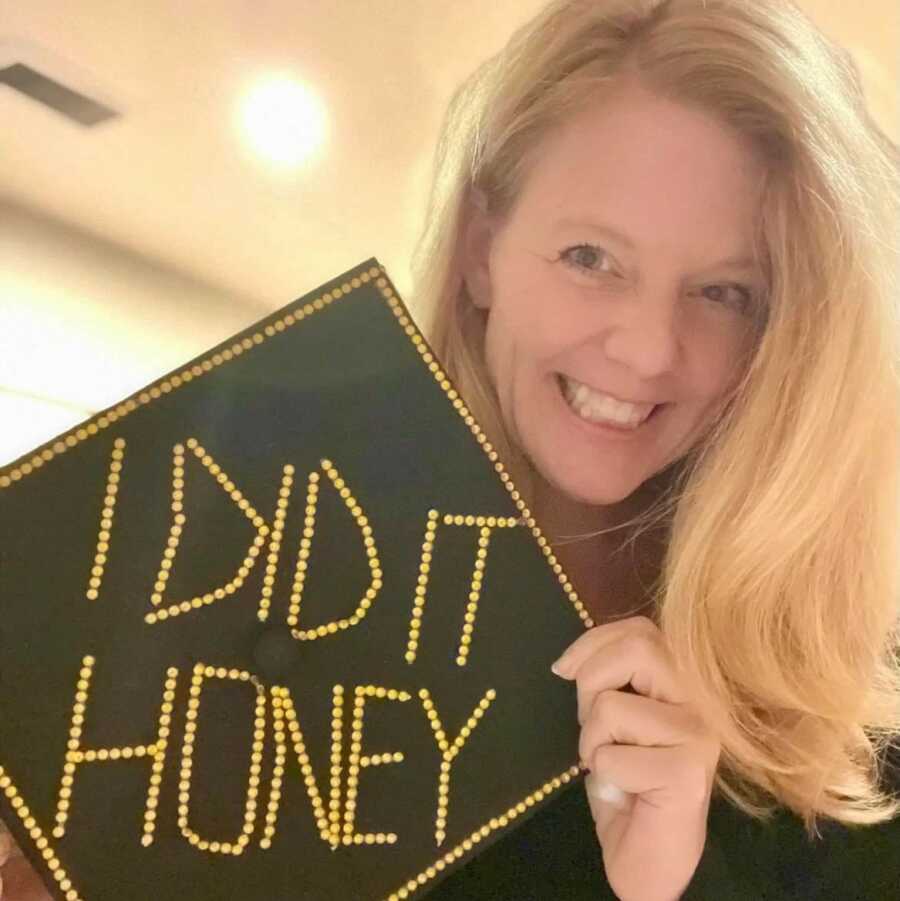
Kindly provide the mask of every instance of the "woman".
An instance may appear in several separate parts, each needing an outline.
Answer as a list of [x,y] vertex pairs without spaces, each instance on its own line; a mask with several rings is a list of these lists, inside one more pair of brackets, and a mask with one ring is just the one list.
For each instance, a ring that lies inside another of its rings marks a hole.
[[[428,224],[417,256],[417,300],[438,355],[508,463],[598,624],[565,652],[556,670],[577,685],[590,807],[609,885],[622,900],[678,898],[688,888],[703,853],[712,791],[752,818],[765,819],[779,806],[797,815],[813,840],[818,819],[846,825],[885,823],[900,810],[900,801],[883,792],[887,746],[900,729],[897,536],[900,532],[897,267],[898,153],[867,113],[855,68],[792,4],[771,0],[557,0],[521,30],[459,90],[451,105],[439,150]],[[445,898],[490,893],[486,888],[461,876],[445,884]]]
[[433,897],[597,897],[606,885],[623,901],[674,899],[695,888],[705,853],[711,800],[724,799],[748,817],[763,819],[780,806],[801,819],[811,839],[820,819],[842,824],[884,824],[900,807],[882,788],[888,742],[900,731],[896,543],[900,528],[896,251],[889,241],[900,199],[897,151],[869,119],[853,65],[790,4],[755,0],[558,0],[517,33],[455,96],[441,142],[428,225],[418,254],[418,302],[439,355],[509,465],[597,623],[558,660],[554,670],[577,686],[589,815],[570,794],[438,887]]

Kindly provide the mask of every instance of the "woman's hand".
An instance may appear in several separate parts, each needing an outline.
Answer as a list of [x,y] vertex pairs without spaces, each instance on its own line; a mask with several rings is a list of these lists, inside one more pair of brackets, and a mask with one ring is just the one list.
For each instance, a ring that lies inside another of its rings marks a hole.
[[40,878],[16,844],[4,824],[0,820],[0,901],[53,901]]
[[[576,682],[580,728],[579,758],[590,771],[585,781],[608,882],[621,901],[675,901],[687,889],[704,850],[712,786],[720,753],[719,741],[706,729],[698,711],[692,706],[658,627],[647,617],[637,616],[592,628],[573,643],[553,666],[554,673]],[[630,683],[636,694],[621,690]]]

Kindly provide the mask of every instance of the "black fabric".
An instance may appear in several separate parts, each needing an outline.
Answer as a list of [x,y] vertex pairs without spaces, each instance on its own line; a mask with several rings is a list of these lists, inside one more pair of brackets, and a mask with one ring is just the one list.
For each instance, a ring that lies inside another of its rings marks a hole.
[[[702,859],[681,901],[896,901],[900,898],[900,819],[873,827],[847,828],[833,822],[819,823],[822,839],[809,843],[799,819],[780,809],[767,824],[755,821],[718,797],[710,807],[707,840]],[[490,899],[494,901],[546,901],[560,898],[569,901],[617,901],[603,871],[603,863],[583,785],[579,780],[532,819],[450,877],[428,895],[428,901],[463,901],[467,899]]]
[[603,870],[602,855],[594,834],[593,821],[580,780],[570,786],[541,811],[467,865],[454,873],[427,895],[428,901],[462,901],[466,899],[495,899],[531,901],[559,898],[568,901],[603,901],[616,898],[608,886]]

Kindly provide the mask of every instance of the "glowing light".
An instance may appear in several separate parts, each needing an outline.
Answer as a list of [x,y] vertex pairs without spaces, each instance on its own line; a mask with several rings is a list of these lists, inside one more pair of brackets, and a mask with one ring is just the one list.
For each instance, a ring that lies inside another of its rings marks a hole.
[[326,136],[326,117],[323,105],[311,90],[301,83],[289,77],[273,76],[259,83],[246,94],[240,106],[240,122],[246,140],[255,152],[273,165],[284,167],[295,167],[309,160],[324,144]]

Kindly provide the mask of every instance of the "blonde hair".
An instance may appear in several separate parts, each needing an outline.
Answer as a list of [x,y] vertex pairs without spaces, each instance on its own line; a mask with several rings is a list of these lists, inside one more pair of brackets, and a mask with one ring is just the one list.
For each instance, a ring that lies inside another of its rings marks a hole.
[[847,53],[828,41],[796,6],[784,0],[557,0],[521,29],[456,91],[438,148],[427,222],[415,255],[413,304],[439,357],[528,496],[530,467],[505,430],[483,358],[484,314],[474,308],[461,275],[460,248],[468,204],[480,192],[492,213],[502,216],[516,199],[533,153],[549,130],[630,73],[655,93],[705,109],[746,137],[765,156],[768,179],[758,235],[769,278],[767,318],[741,384],[707,438],[671,470],[667,491],[653,515],[665,518],[668,542],[653,600],[655,617],[682,672],[723,745],[714,789],[750,816],[766,821],[780,804],[801,817],[811,840],[820,815],[848,825],[882,823],[900,813],[900,799],[884,790],[888,749],[900,731],[900,547],[900,330],[897,238],[900,206],[900,156],[867,111],[857,71]]

